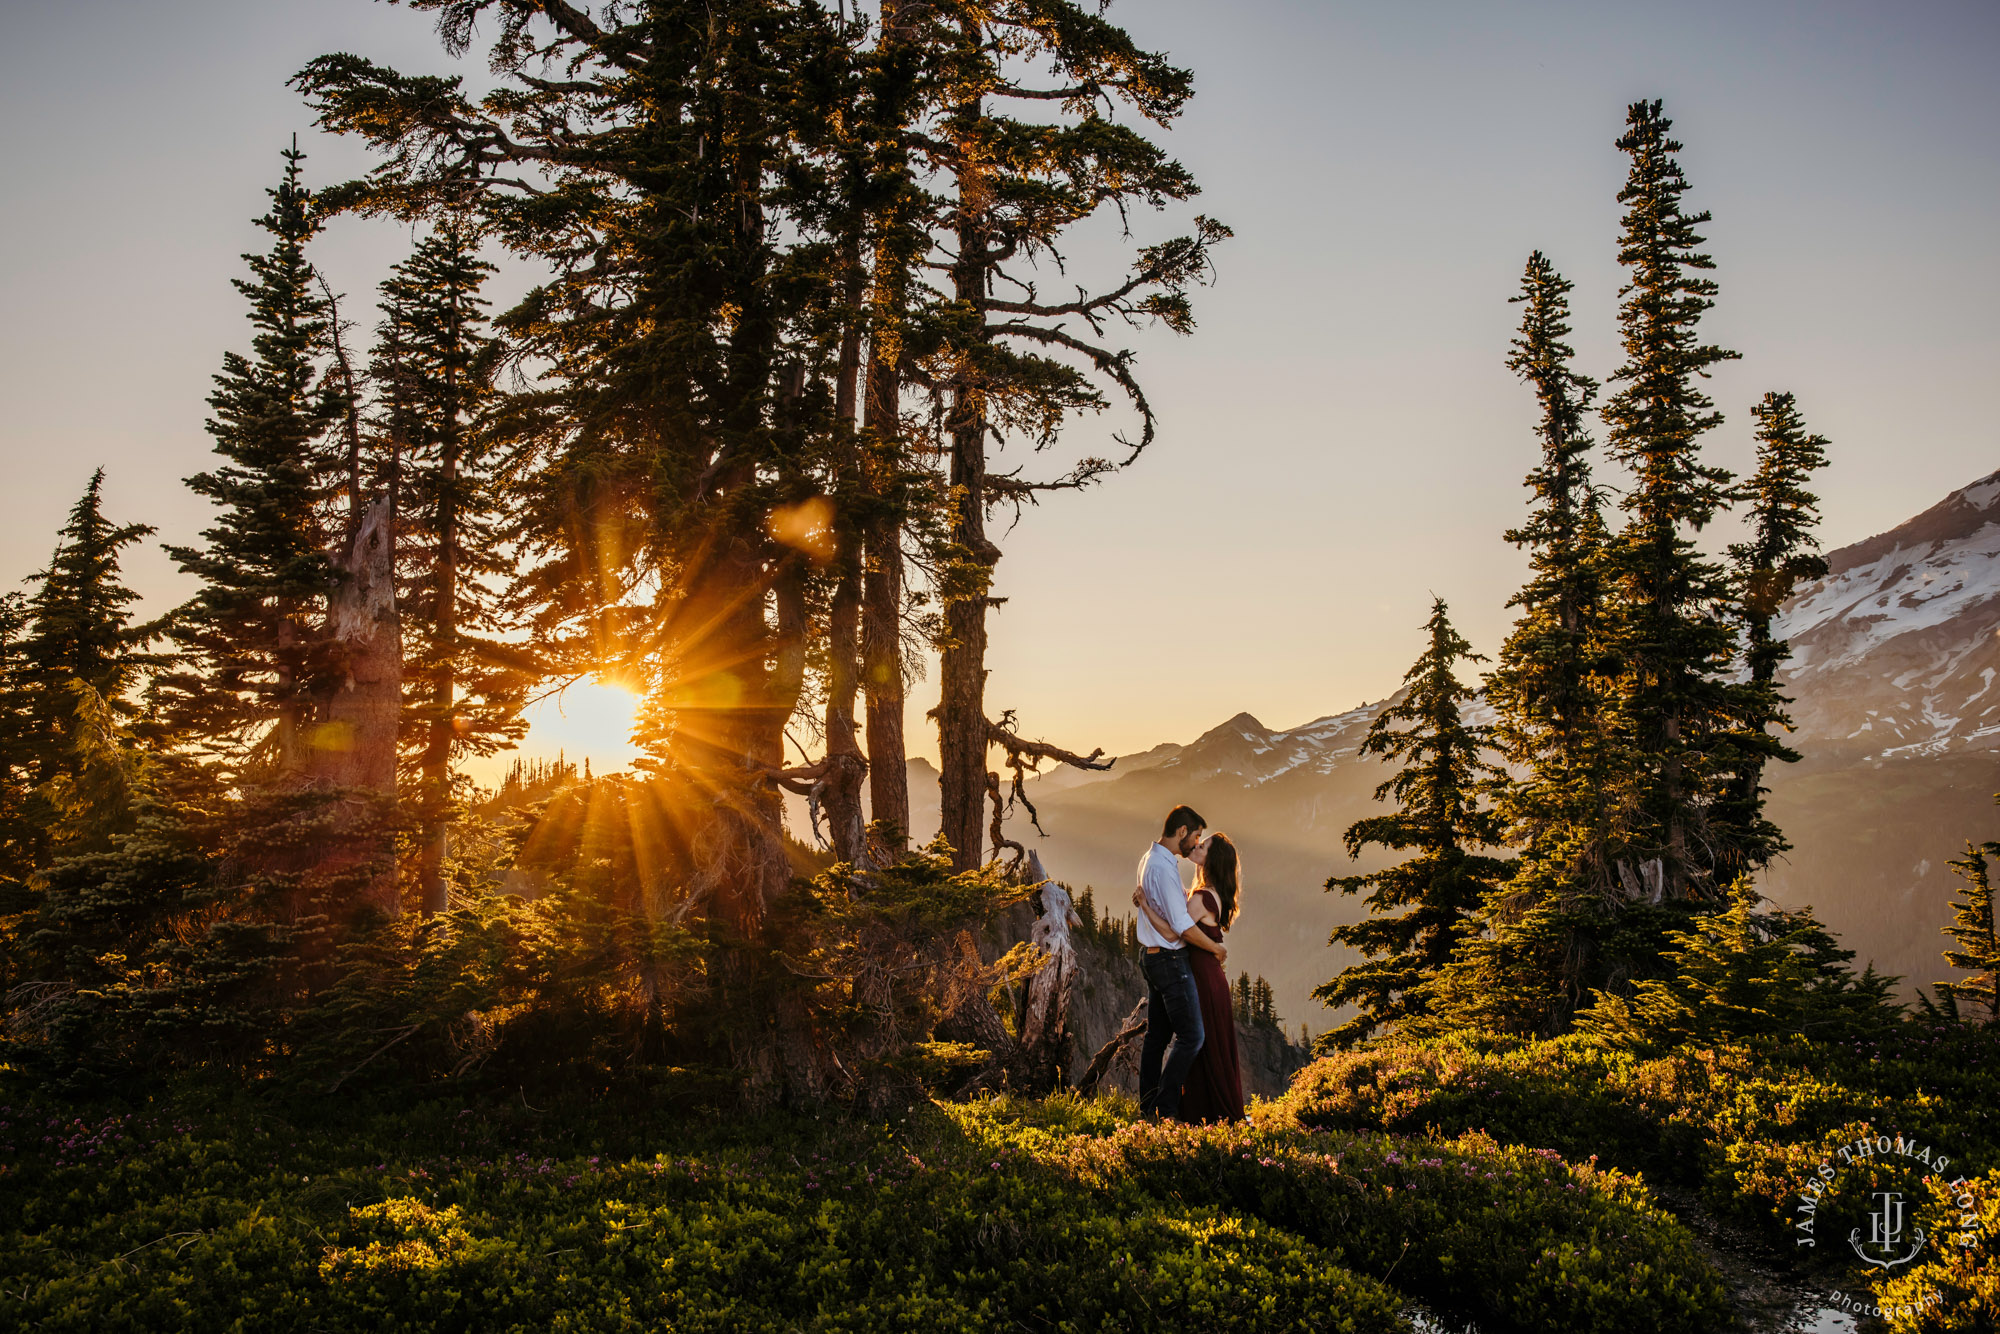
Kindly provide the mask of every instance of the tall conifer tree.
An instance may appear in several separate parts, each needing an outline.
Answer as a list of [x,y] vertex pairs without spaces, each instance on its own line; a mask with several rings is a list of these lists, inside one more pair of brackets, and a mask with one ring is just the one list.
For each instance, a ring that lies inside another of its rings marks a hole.
[[34,784],[34,761],[31,751],[32,723],[32,695],[26,684],[26,665],[21,646],[28,620],[27,599],[21,592],[0,593],[0,885],[22,882],[28,874],[33,860],[31,841],[33,826],[27,811],[28,794]]
[[500,453],[482,416],[494,402],[499,343],[484,328],[482,285],[494,267],[478,257],[475,236],[462,220],[449,220],[423,239],[383,286],[385,321],[373,371],[383,396],[393,484],[408,535],[400,542],[402,627],[404,632],[405,742],[418,768],[419,886],[425,911],[441,911],[445,905],[443,866],[453,805],[454,762],[462,756],[491,754],[526,731],[519,714],[527,685],[529,654],[499,639],[507,624],[499,601],[512,567],[505,541]]
[[[585,11],[512,0],[415,3],[438,16],[446,46],[462,53],[483,20],[493,23],[496,91],[475,102],[451,79],[407,77],[346,54],[316,59],[297,78],[330,130],[365,134],[384,154],[380,168],[346,196],[356,206],[432,216],[469,209],[514,253],[549,266],[551,278],[498,320],[513,353],[547,367],[540,385],[508,403],[509,434],[520,450],[523,566],[516,590],[558,673],[617,671],[647,688],[636,737],[660,786],[660,865],[648,877],[648,911],[699,911],[726,940],[758,941],[792,880],[777,788],[785,773],[785,729],[805,697],[823,552],[831,342],[825,311],[827,184],[809,145],[821,139],[820,104],[803,85],[851,34],[829,11],[752,0]],[[736,1000],[728,1041],[753,1098],[822,1098],[837,1075],[791,1000],[761,993],[757,962],[745,953],[720,959],[716,979]],[[544,59],[564,64],[562,80],[541,78]]]
[[179,727],[240,769],[257,746],[281,777],[304,773],[313,712],[312,693],[328,666],[317,619],[332,580],[316,509],[321,498],[319,446],[339,407],[320,387],[321,357],[328,333],[326,306],[305,253],[320,225],[300,168],[305,155],[294,146],[284,152],[284,173],[259,224],[273,239],[268,252],[244,256],[253,278],[234,283],[250,304],[252,354],[227,353],[210,402],[215,414],[208,424],[221,465],[189,479],[188,486],[220,507],[202,547],[169,547],[180,568],[201,580],[201,589],[172,618],[185,667],[165,677],[170,716]]
[[1771,729],[1790,725],[1776,675],[1791,653],[1786,642],[1774,634],[1772,620],[1799,583],[1822,577],[1828,570],[1813,533],[1818,521],[1817,497],[1806,488],[1812,473],[1825,465],[1827,440],[1807,431],[1792,394],[1773,392],[1756,405],[1758,470],[1744,486],[1750,503],[1750,539],[1730,548],[1746,679],[1735,688],[1739,714],[1737,729],[1721,759],[1728,773],[1711,824],[1727,836],[1720,848],[1721,872],[1732,877],[1759,869],[1788,847],[1780,830],[1763,815],[1762,773],[1768,761],[1795,762],[1799,757]]
[[1538,896],[1568,900],[1601,885],[1612,874],[1603,857],[1611,802],[1604,711],[1606,668],[1601,641],[1604,615],[1606,530],[1588,458],[1593,442],[1584,422],[1597,390],[1596,382],[1572,369],[1568,295],[1573,285],[1538,251],[1529,257],[1517,301],[1525,308],[1508,367],[1534,388],[1539,403],[1541,458],[1526,480],[1535,502],[1527,522],[1505,537],[1530,553],[1531,576],[1510,603],[1522,612],[1503,646],[1487,689],[1496,711],[1495,743],[1520,776],[1498,788],[1497,808],[1510,842],[1522,850],[1523,864],[1516,884]]
[[2000,1025],[2000,928],[1996,928],[1995,894],[1988,859],[2000,860],[2000,842],[1968,843],[1965,856],[1950,863],[1961,879],[1954,907],[1954,921],[1943,930],[1959,947],[1943,953],[1948,964],[1971,975],[1935,983],[1936,990],[1958,1016],[1991,1025]]
[[1623,752],[1620,763],[1634,784],[1617,855],[1620,880],[1632,895],[1720,901],[1716,848],[1728,835],[1711,827],[1709,808],[1722,784],[1715,751],[1735,712],[1727,673],[1735,648],[1733,626],[1724,614],[1734,600],[1725,569],[1702,555],[1692,539],[1730,502],[1731,474],[1701,460],[1699,438],[1723,420],[1697,384],[1714,365],[1739,355],[1700,340],[1699,323],[1718,291],[1697,229],[1711,215],[1683,213],[1680,198],[1688,187],[1659,101],[1633,103],[1619,147],[1630,158],[1619,258],[1629,271],[1619,305],[1625,360],[1612,378],[1620,387],[1604,407],[1610,455],[1631,468],[1634,483],[1622,501],[1627,523],[1607,547],[1607,566],[1615,585],[1605,637],[1622,673],[1613,692],[1610,720]]
[[1368,891],[1369,918],[1334,929],[1330,940],[1358,949],[1368,961],[1345,969],[1313,994],[1330,1007],[1354,1004],[1360,1013],[1320,1037],[1324,1047],[1350,1047],[1380,1029],[1425,1011],[1422,986],[1447,964],[1460,942],[1476,929],[1475,914],[1485,897],[1510,873],[1513,864],[1477,851],[1501,843],[1499,820],[1482,800],[1499,773],[1484,756],[1491,744],[1486,729],[1466,723],[1461,707],[1477,693],[1456,675],[1460,663],[1483,661],[1450,624],[1445,602],[1434,599],[1426,650],[1406,675],[1404,698],[1377,716],[1360,751],[1403,766],[1374,792],[1377,801],[1394,800],[1397,811],[1356,821],[1343,837],[1350,858],[1370,845],[1417,854],[1397,865],[1372,874],[1330,877],[1326,889],[1347,894]]
[[904,424],[903,392],[915,369],[923,321],[920,276],[936,199],[919,178],[921,111],[936,100],[929,52],[938,37],[928,6],[913,0],[884,0],[880,7],[880,36],[867,70],[868,95],[863,131],[870,144],[867,239],[874,253],[867,294],[867,358],[863,376],[864,490],[870,503],[861,516],[863,571],[859,629],[860,677],[865,703],[869,792],[873,818],[893,840],[910,832],[905,703],[906,516],[921,509],[929,471],[911,447],[918,442]]
[[105,518],[101,507],[104,472],[100,467],[69,514],[48,568],[34,577],[41,581],[27,604],[28,628],[20,646],[22,684],[29,693],[31,750],[38,781],[46,782],[70,766],[78,699],[68,683],[83,682],[113,716],[131,717],[138,709],[129,696],[141,673],[160,665],[165,659],[142,650],[162,633],[158,624],[135,625],[131,614],[138,595],[119,582],[121,549],[157,531],[146,524],[115,525]]
[[[941,825],[960,870],[981,863],[988,795],[997,802],[998,781],[986,768],[989,749],[1001,746],[1016,774],[1044,759],[1097,768],[1098,751],[1087,757],[1024,739],[994,718],[985,696],[988,611],[1000,549],[986,531],[989,510],[1051,489],[1080,487],[1135,458],[1154,438],[1154,414],[1132,371],[1130,350],[1106,345],[1101,333],[1109,320],[1161,324],[1183,334],[1194,325],[1187,290],[1207,273],[1209,248],[1229,235],[1227,227],[1202,217],[1192,234],[1138,250],[1125,281],[1101,290],[1043,299],[1031,264],[1060,258],[1071,228],[1107,207],[1161,206],[1199,193],[1191,174],[1138,131],[1106,114],[1117,105],[1158,126],[1171,124],[1192,94],[1191,76],[1086,7],[1064,2],[1020,10],[959,7],[948,22],[958,31],[942,43],[945,83],[936,152],[952,177],[952,196],[942,218],[951,286],[939,318],[943,343],[935,376],[951,390],[943,425],[949,450],[950,532],[938,556],[941,611],[939,720]],[[1064,476],[1045,483],[996,476],[988,468],[989,451],[1008,436],[1046,450],[1072,415],[1107,407],[1106,386],[1121,394],[1141,417],[1137,440],[1118,440],[1126,459],[1083,458]],[[1038,114],[1053,103],[1068,113],[1061,120]]]

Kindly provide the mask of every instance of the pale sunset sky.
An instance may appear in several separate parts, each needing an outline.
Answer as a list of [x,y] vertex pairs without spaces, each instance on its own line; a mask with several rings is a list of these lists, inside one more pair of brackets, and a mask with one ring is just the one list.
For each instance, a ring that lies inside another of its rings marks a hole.
[[[1705,332],[1742,355],[1709,384],[1728,422],[1709,437],[1711,458],[1741,470],[1750,458],[1750,405],[1768,389],[1791,390],[1834,460],[1820,483],[1829,548],[1888,528],[2000,464],[2000,148],[2000,5],[1975,2],[1441,3],[1122,0],[1108,15],[1195,72],[1198,95],[1165,142],[1205,187],[1196,207],[1133,221],[1139,243],[1174,235],[1198,208],[1233,226],[1191,338],[1142,334],[1138,371],[1161,417],[1159,442],[1129,470],[1087,493],[1057,495],[1003,534],[988,702],[1059,745],[1121,753],[1188,738],[1243,709],[1283,727],[1389,694],[1416,653],[1430,594],[1443,596],[1478,649],[1494,651],[1525,563],[1500,535],[1522,515],[1535,405],[1504,367],[1521,265],[1539,247],[1573,280],[1580,367],[1603,380],[1617,366],[1615,242],[1624,159],[1613,147],[1628,101],[1659,96],[1673,120],[1722,291]],[[111,518],[157,524],[162,541],[194,541],[208,507],[180,484],[210,461],[204,401],[224,350],[248,348],[239,253],[264,246],[252,224],[294,131],[318,186],[365,169],[360,147],[318,136],[285,79],[315,54],[347,49],[411,72],[448,69],[424,15],[364,0],[77,1],[0,10],[0,282],[7,318],[0,326],[0,575],[10,582],[42,567],[64,511],[102,464]],[[378,283],[410,239],[392,223],[339,219],[314,256],[364,324]],[[584,690],[537,714],[527,752],[622,764],[618,699]],[[191,590],[151,544],[126,569],[153,613]],[[1076,272],[1112,273],[1117,254],[1101,231],[1079,241]],[[1075,425],[1066,452],[1107,453],[1111,418]],[[926,683],[911,706],[913,748],[935,752],[921,715],[935,697]]]

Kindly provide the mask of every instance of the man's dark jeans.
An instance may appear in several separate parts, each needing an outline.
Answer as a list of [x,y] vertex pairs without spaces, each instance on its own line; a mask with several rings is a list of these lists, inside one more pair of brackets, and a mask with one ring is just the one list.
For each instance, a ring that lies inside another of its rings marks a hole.
[[1142,954],[1142,963],[1148,986],[1148,1020],[1139,1065],[1140,1107],[1142,1114],[1179,1120],[1183,1086],[1205,1038],[1199,997],[1185,948]]

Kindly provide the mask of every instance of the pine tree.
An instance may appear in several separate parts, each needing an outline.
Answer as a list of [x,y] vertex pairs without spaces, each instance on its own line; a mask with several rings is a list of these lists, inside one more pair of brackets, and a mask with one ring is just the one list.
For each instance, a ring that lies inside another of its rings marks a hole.
[[1732,887],[1729,909],[1700,918],[1690,930],[1671,933],[1668,976],[1637,980],[1630,999],[1599,991],[1596,1006],[1577,1017],[1577,1028],[1620,1044],[1664,1046],[1786,1036],[1845,1037],[1878,1030],[1894,1022],[1897,1010],[1889,996],[1892,981],[1872,973],[1856,979],[1845,966],[1853,952],[1841,950],[1808,910],[1758,912],[1758,896],[1745,879]]
[[34,784],[34,758],[31,753],[33,693],[28,689],[22,643],[29,617],[26,595],[18,592],[0,593],[0,889],[24,881],[33,864],[32,836],[36,830],[28,812],[28,795]]
[[202,548],[168,547],[182,570],[200,579],[202,588],[173,617],[173,634],[184,655],[184,667],[164,678],[171,722],[240,771],[259,759],[284,778],[303,774],[312,737],[313,693],[330,670],[316,618],[332,581],[317,510],[321,498],[319,445],[339,406],[320,390],[320,357],[328,337],[327,311],[304,251],[320,227],[311,193],[302,182],[303,154],[295,146],[282,154],[286,163],[269,212],[256,221],[274,239],[268,253],[244,256],[253,278],[234,283],[250,304],[252,355],[226,354],[210,404],[215,414],[207,425],[223,463],[188,480],[189,487],[221,507]]
[[1762,772],[1768,761],[1796,762],[1799,756],[1772,733],[1773,726],[1790,728],[1775,674],[1791,654],[1787,643],[1772,634],[1773,617],[1800,582],[1822,577],[1828,570],[1812,532],[1818,521],[1817,497],[1805,488],[1812,473],[1826,464],[1826,439],[1807,432],[1791,393],[1769,393],[1751,410],[1758,423],[1758,470],[1748,483],[1751,538],[1730,548],[1746,679],[1735,690],[1739,711],[1732,756],[1725,748],[1721,762],[1729,777],[1711,815],[1711,825],[1730,836],[1719,848],[1718,861],[1726,874],[1739,875],[1757,870],[1788,847],[1780,830],[1763,816]]
[[384,323],[372,373],[385,392],[383,431],[390,441],[398,510],[410,532],[401,543],[400,601],[404,641],[404,736],[418,771],[419,883],[425,912],[445,907],[443,868],[453,807],[454,762],[463,756],[491,754],[526,732],[519,714],[528,684],[531,655],[500,640],[506,626],[499,593],[512,566],[505,543],[501,456],[481,418],[494,402],[499,342],[484,330],[482,286],[493,266],[478,258],[475,235],[462,220],[450,220],[425,237],[382,286]]
[[[477,11],[498,23],[493,64],[500,87],[479,103],[445,80],[406,77],[350,55],[320,57],[297,78],[328,129],[365,135],[384,153],[380,170],[344,193],[348,203],[434,217],[468,212],[521,259],[547,264],[552,276],[498,321],[510,355],[546,368],[534,391],[508,396],[502,430],[517,451],[523,569],[513,591],[554,674],[615,673],[646,690],[636,734],[657,789],[643,807],[656,812],[649,894],[684,885],[712,929],[730,942],[758,942],[792,883],[778,789],[787,780],[785,727],[801,710],[823,621],[826,489],[838,435],[834,407],[842,318],[827,289],[842,279],[819,96],[807,85],[851,48],[852,27],[826,9],[734,0],[697,12],[671,4],[595,14],[506,0]],[[780,1094],[818,1100],[839,1077],[795,997],[763,986],[763,956],[747,951],[719,955],[712,978],[732,999],[728,1042],[754,1102]],[[473,39],[474,10],[419,0],[444,14],[444,40],[460,51]],[[547,81],[522,40],[531,29],[566,66],[563,80]],[[517,192],[500,162],[560,179],[548,192]]]
[[[942,428],[948,453],[949,528],[934,554],[940,607],[938,724],[942,829],[961,871],[982,863],[988,797],[997,802],[998,778],[986,768],[991,747],[1004,749],[1021,797],[1023,773],[1045,759],[1100,769],[1099,759],[1024,740],[985,699],[987,620],[1000,549],[986,530],[994,507],[1033,501],[1042,491],[1083,486],[1137,457],[1155,434],[1154,414],[1132,371],[1130,350],[1103,345],[1101,331],[1113,319],[1188,332],[1194,323],[1186,290],[1207,273],[1209,248],[1230,234],[1222,224],[1198,217],[1194,233],[1137,251],[1125,281],[1094,293],[1080,288],[1046,300],[1038,290],[1036,266],[1060,263],[1071,229],[1108,207],[1162,206],[1197,194],[1193,177],[1141,133],[1106,114],[1118,105],[1156,126],[1172,123],[1193,91],[1191,76],[1084,6],[1061,2],[1020,11],[961,9],[945,21],[939,60],[946,73],[935,148],[952,177],[952,194],[941,218],[951,289],[936,316],[941,334],[931,378],[951,388]],[[1124,396],[1141,418],[1139,438],[1117,441],[1127,456],[1121,463],[1085,456],[1067,475],[1045,483],[992,476],[988,451],[1010,435],[1044,451],[1073,416],[1104,409],[1107,388]],[[1045,71],[1054,87],[1032,86]],[[1090,88],[1087,100],[1062,90]]]
[[1405,1023],[1403,1031],[1413,1037],[1468,1030],[1542,1037],[1551,1037],[1567,1029],[1576,1010],[1588,1000],[1592,946],[1603,921],[1589,906],[1565,902],[1551,893],[1520,892],[1504,883],[1485,897],[1475,927],[1467,932],[1448,963],[1421,986],[1422,1014]]
[[143,649],[162,632],[157,624],[134,625],[132,611],[138,595],[119,582],[120,551],[156,531],[150,524],[113,525],[104,517],[101,506],[104,471],[99,468],[69,514],[48,568],[31,577],[41,581],[27,605],[29,625],[20,646],[22,687],[29,693],[29,750],[37,781],[46,782],[71,769],[78,698],[68,686],[79,681],[115,716],[132,717],[138,710],[130,695],[141,674],[162,665],[164,659]]
[[1369,918],[1334,929],[1330,941],[1358,949],[1368,961],[1348,968],[1313,993],[1328,1006],[1357,1005],[1358,1015],[1318,1039],[1323,1048],[1349,1047],[1387,1026],[1424,1011],[1421,986],[1447,964],[1459,942],[1474,929],[1473,917],[1485,896],[1513,870],[1512,863],[1475,851],[1501,843],[1499,821],[1481,799],[1499,773],[1483,754],[1491,747],[1487,729],[1465,723],[1460,707],[1476,693],[1455,674],[1459,663],[1483,661],[1449,623],[1447,604],[1436,598],[1427,626],[1428,648],[1405,676],[1406,694],[1377,716],[1360,750],[1404,766],[1375,790],[1376,801],[1395,800],[1395,813],[1364,818],[1348,827],[1343,840],[1351,859],[1370,845],[1417,854],[1397,865],[1372,874],[1330,877],[1326,889],[1350,894],[1368,890]]
[[905,707],[906,536],[910,518],[930,507],[929,471],[912,446],[923,443],[904,427],[903,387],[913,376],[924,317],[919,278],[929,247],[935,200],[914,169],[922,151],[918,119],[935,97],[928,49],[935,36],[928,8],[911,0],[884,0],[880,7],[880,37],[866,71],[869,91],[862,135],[868,143],[868,239],[874,253],[867,294],[867,358],[863,376],[863,490],[868,503],[859,516],[862,544],[858,672],[864,697],[870,806],[878,832],[892,849],[908,838],[910,824]]
[[118,840],[132,833],[154,787],[156,763],[142,750],[122,724],[114,704],[82,677],[70,677],[60,689],[68,710],[64,736],[66,751],[62,767],[42,789],[49,813],[47,856],[54,858],[110,851]]
[[2000,1024],[2000,932],[1996,931],[1994,891],[1987,858],[2000,859],[2000,842],[1968,843],[1965,856],[1949,863],[1962,879],[1954,906],[1954,920],[1944,931],[1960,948],[1943,952],[1950,966],[1972,976],[1935,983],[1937,992],[1956,1014],[1990,1025]]
[[1616,854],[1620,879],[1632,895],[1721,900],[1713,847],[1729,841],[1728,831],[1710,828],[1709,809],[1725,778],[1716,764],[1717,740],[1736,710],[1725,675],[1735,651],[1733,627],[1718,611],[1732,606],[1733,594],[1723,567],[1703,556],[1691,539],[1729,503],[1731,474],[1700,459],[1699,438],[1723,420],[1696,382],[1713,366],[1738,355],[1700,341],[1697,325],[1718,292],[1697,228],[1710,214],[1685,214],[1679,201],[1687,186],[1660,102],[1633,103],[1618,147],[1630,157],[1630,178],[1617,198],[1626,208],[1618,258],[1629,269],[1619,308],[1625,360],[1612,378],[1622,386],[1604,406],[1610,455],[1632,469],[1633,486],[1621,502],[1628,518],[1607,549],[1607,567],[1614,584],[1605,640],[1620,669],[1609,713],[1623,769],[1635,783]]
[[1606,531],[1587,456],[1593,443],[1584,423],[1598,386],[1572,369],[1568,295],[1572,287],[1539,251],[1529,257],[1517,301],[1525,307],[1508,366],[1535,389],[1540,408],[1541,459],[1526,481],[1536,500],[1528,521],[1505,538],[1530,552],[1531,578],[1508,604],[1522,609],[1487,686],[1495,711],[1494,742],[1520,777],[1497,788],[1496,809],[1511,842],[1523,851],[1516,893],[1568,902],[1605,884],[1612,874],[1603,854],[1612,802],[1604,715],[1606,668],[1599,640],[1604,616]]
[[1269,1027],[1277,1027],[1280,1022],[1275,1009],[1274,993],[1267,979],[1260,975],[1252,985],[1249,1010],[1251,1022]]

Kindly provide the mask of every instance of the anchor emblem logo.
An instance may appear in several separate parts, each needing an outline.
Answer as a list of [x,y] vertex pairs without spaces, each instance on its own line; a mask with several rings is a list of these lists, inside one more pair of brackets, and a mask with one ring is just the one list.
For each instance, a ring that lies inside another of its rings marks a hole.
[[1899,1247],[1903,1244],[1906,1206],[1903,1194],[1895,1191],[1879,1191],[1872,1195],[1881,1207],[1867,1215],[1871,1221],[1870,1237],[1864,1247],[1859,1227],[1850,1233],[1850,1245],[1865,1264],[1886,1269],[1902,1265],[1915,1258],[1927,1242],[1927,1235],[1922,1228],[1913,1229],[1913,1239],[1906,1253],[1898,1254]]

